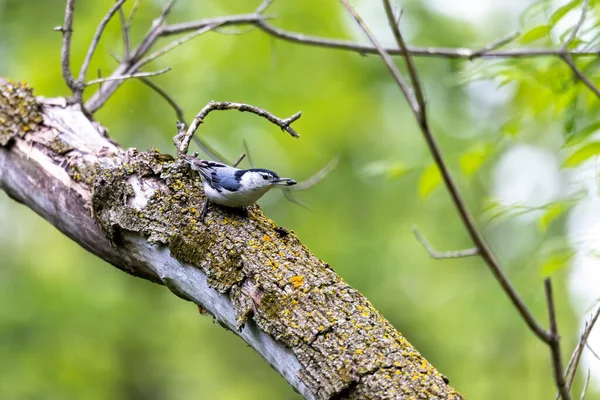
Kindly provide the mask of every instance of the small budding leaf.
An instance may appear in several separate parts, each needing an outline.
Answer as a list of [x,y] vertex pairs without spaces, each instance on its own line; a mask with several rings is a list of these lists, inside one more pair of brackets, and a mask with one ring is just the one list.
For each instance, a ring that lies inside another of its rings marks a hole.
[[390,166],[387,171],[387,177],[391,180],[399,179],[400,178],[404,176],[413,169],[404,163],[399,162]]
[[420,199],[424,200],[440,185],[442,181],[442,177],[438,167],[436,163],[430,163],[424,170],[419,180],[418,185],[418,194]]
[[592,157],[596,156],[600,154],[600,142],[595,141],[581,147],[570,156],[567,159],[563,164],[563,167],[568,168],[572,168],[576,167],[580,165],[584,162]]
[[535,27],[530,30],[522,35],[520,39],[520,43],[525,44],[531,43],[538,40],[549,37],[549,27],[546,25],[542,25]]
[[501,133],[512,138],[516,138],[517,137],[521,127],[521,121],[517,118],[512,118],[503,124],[500,130]]
[[564,251],[562,252],[554,253],[541,262],[540,273],[543,277],[547,277],[551,275],[561,269],[567,266],[573,256],[573,251]]
[[550,224],[564,213],[566,209],[564,205],[560,203],[553,203],[544,213],[538,220],[537,224],[540,231],[542,232],[546,232]]
[[600,130],[600,121],[587,125],[587,126],[573,133],[567,137],[566,141],[562,147],[570,147],[581,143],[593,134]]
[[477,144],[466,151],[460,158],[460,166],[463,173],[469,177],[473,176],[480,168],[487,159],[493,150],[493,146],[489,144],[481,145],[483,144]]

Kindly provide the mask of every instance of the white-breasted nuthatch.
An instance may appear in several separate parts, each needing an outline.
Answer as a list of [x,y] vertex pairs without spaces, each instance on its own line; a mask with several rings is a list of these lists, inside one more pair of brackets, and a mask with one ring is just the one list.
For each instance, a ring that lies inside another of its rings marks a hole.
[[279,177],[275,172],[266,169],[254,168],[245,170],[236,168],[222,163],[200,159],[193,156],[184,156],[184,160],[191,165],[192,169],[198,171],[202,179],[205,194],[207,198],[202,215],[203,220],[208,207],[208,201],[224,206],[234,208],[243,208],[252,205],[271,189],[276,186],[287,186],[296,185],[296,181],[292,179]]

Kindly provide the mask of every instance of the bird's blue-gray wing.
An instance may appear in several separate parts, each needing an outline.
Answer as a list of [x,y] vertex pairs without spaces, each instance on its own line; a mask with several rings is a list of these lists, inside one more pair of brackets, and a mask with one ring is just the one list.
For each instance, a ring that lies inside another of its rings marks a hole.
[[205,161],[203,160],[198,169],[202,177],[211,187],[219,192],[223,189],[231,191],[236,191],[239,189],[240,185],[234,174],[236,170],[233,168],[224,164],[212,161]]
[[235,177],[235,175],[231,174],[225,174],[221,177],[220,182],[219,181],[221,187],[229,191],[235,191],[239,190],[240,186],[241,186],[239,182]]

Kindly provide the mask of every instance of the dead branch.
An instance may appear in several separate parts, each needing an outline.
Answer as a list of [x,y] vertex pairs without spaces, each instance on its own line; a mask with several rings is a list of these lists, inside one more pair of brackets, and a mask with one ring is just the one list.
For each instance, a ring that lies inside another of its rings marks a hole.
[[283,130],[287,132],[293,137],[297,138],[299,135],[290,125],[302,116],[300,111],[288,118],[284,119],[279,118],[261,108],[243,103],[225,102],[219,102],[211,101],[195,116],[187,131],[182,132],[181,128],[174,139],[179,155],[183,155],[187,154],[190,142],[194,134],[209,113],[215,110],[237,110],[243,112],[249,112],[264,118],[270,122],[278,126]]

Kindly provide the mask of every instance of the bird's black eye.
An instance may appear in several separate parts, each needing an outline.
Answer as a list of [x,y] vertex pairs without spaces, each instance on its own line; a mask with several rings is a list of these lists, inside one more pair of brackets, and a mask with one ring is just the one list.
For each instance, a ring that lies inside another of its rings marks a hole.
[[262,175],[263,179],[266,180],[268,179],[268,176],[266,175]]

